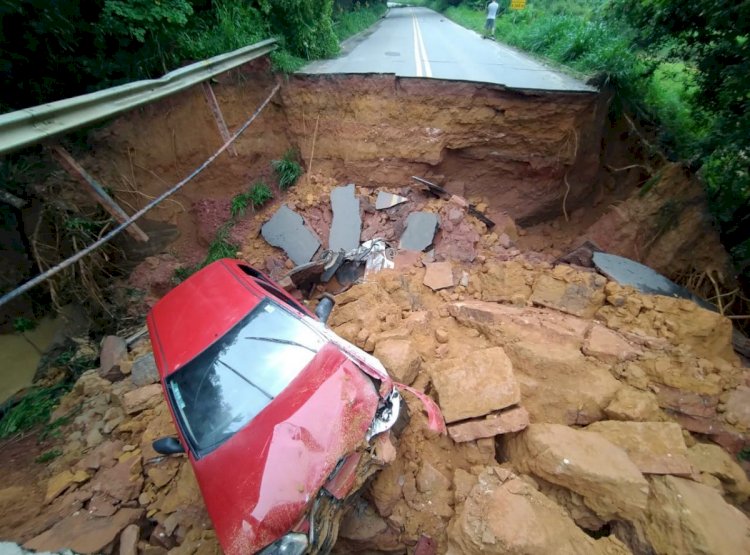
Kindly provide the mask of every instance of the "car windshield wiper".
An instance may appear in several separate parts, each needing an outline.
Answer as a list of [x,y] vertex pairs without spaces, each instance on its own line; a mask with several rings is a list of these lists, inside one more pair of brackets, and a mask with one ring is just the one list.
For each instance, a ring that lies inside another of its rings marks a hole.
[[315,349],[300,343],[294,341],[277,338],[252,336],[248,336],[243,339],[253,340],[264,341],[283,344],[300,347],[308,350],[313,353],[318,353]]

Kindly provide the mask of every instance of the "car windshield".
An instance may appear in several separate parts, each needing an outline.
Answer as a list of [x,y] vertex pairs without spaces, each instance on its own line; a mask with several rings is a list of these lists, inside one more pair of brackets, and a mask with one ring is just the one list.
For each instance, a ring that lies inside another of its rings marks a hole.
[[309,326],[276,303],[266,299],[261,303],[219,340],[167,379],[167,388],[183,429],[198,454],[202,456],[228,439],[247,424],[307,366],[326,341]]

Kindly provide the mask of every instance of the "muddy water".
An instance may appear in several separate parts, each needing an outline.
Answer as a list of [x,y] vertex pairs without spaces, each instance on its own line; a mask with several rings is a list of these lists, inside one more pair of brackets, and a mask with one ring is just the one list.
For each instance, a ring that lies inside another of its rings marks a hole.
[[[16,392],[25,387],[31,385],[37,366],[41,357],[40,351],[44,351],[52,342],[57,333],[64,325],[64,318],[57,318],[45,317],[40,322],[37,328],[24,334],[28,340],[19,334],[6,334],[0,335],[0,404]],[[34,344],[39,350],[33,347],[29,342]]]

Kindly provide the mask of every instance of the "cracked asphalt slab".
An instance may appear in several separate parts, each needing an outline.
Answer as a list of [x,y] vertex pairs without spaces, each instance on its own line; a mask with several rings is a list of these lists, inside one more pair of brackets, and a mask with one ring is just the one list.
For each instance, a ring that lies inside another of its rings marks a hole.
[[452,22],[444,16],[428,8],[394,8],[367,33],[345,45],[342,55],[334,59],[315,61],[302,68],[301,74],[324,74],[391,73],[404,77],[418,77],[490,83],[514,88],[558,91],[593,92],[597,90],[575,78],[552,68],[503,44],[483,38],[478,34]]

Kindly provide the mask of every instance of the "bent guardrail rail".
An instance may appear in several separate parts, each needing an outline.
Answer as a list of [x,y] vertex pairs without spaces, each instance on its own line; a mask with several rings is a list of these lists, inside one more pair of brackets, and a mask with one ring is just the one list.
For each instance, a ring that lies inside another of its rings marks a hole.
[[276,39],[268,39],[261,42],[171,71],[160,78],[138,81],[91,93],[20,110],[0,115],[0,154],[4,154],[107,118],[176,93],[273,51],[277,44]]

